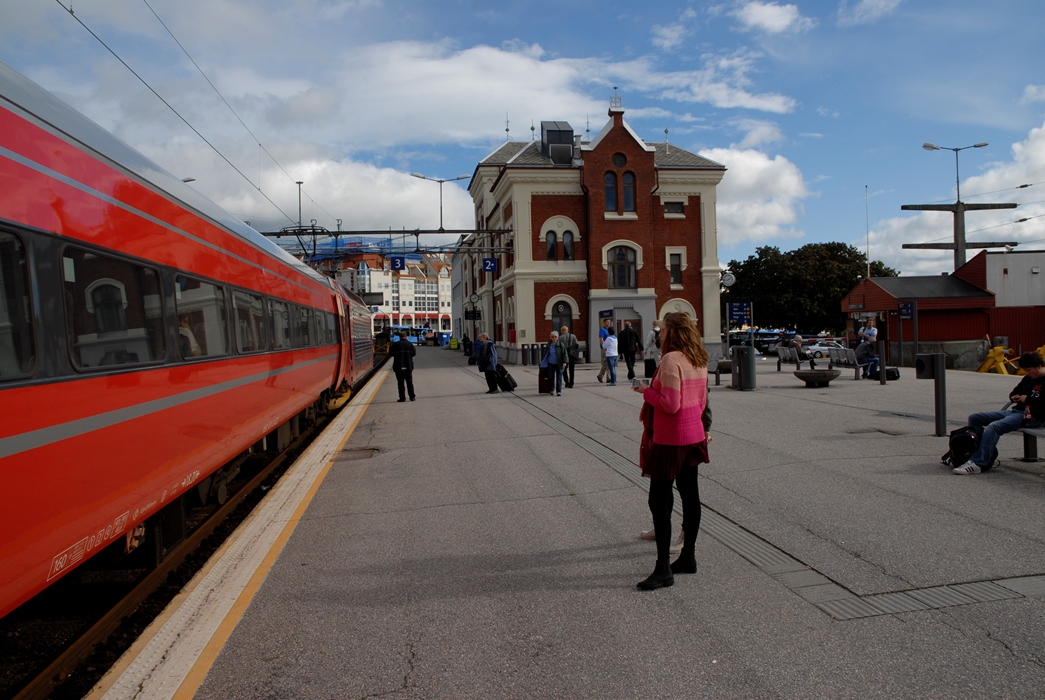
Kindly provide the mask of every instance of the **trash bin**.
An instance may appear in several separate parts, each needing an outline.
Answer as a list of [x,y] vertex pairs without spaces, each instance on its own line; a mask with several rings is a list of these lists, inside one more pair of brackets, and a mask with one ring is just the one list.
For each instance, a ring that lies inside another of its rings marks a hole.
[[732,388],[746,391],[755,389],[754,355],[753,348],[746,346],[732,346],[730,350],[732,369]]

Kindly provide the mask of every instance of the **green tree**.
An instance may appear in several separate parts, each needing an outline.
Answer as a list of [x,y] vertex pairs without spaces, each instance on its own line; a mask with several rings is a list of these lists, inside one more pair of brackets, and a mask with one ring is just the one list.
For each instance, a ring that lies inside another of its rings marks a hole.
[[[764,328],[777,327],[809,332],[829,331],[840,332],[845,326],[846,319],[840,308],[842,298],[850,292],[867,270],[867,259],[864,253],[852,246],[837,242],[808,244],[795,250],[783,253],[776,247],[761,247],[744,261],[731,260],[726,269],[736,277],[736,283],[722,294],[723,300],[729,302],[749,301],[753,303],[754,322]],[[871,264],[871,277],[895,277],[899,273],[874,260]]]

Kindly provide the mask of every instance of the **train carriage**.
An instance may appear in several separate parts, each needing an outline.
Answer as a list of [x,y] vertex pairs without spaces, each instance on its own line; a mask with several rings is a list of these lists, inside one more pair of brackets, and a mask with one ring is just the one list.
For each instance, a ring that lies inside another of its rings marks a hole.
[[0,417],[0,470],[4,484],[0,500],[0,617],[107,546],[134,545],[149,518],[193,489],[204,494],[223,485],[228,464],[257,444],[285,444],[296,419],[360,378],[372,368],[369,314],[360,299],[310,268],[9,67],[0,62]]

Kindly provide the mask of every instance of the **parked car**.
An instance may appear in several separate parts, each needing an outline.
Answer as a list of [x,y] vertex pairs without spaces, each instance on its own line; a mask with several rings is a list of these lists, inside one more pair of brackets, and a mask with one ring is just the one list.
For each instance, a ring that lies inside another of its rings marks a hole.
[[837,349],[844,349],[844,346],[838,342],[826,340],[820,340],[806,347],[805,350],[808,354],[815,358],[822,358],[828,354],[828,350],[832,348]]

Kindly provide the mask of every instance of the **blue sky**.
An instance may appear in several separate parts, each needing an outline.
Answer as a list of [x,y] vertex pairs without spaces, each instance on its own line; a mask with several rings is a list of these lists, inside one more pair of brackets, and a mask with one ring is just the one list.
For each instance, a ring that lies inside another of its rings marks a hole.
[[[615,86],[623,99],[625,118],[644,139],[670,142],[724,163],[729,169],[718,193],[720,260],[743,259],[762,244],[788,250],[819,240],[850,242],[905,274],[938,274],[952,269],[951,251],[902,251],[901,243],[951,239],[950,214],[900,212],[901,204],[954,201],[954,154],[922,150],[922,142],[958,147],[986,141],[990,146],[960,153],[962,191],[965,201],[1016,201],[1019,210],[968,214],[969,240],[1020,240],[1020,249],[1045,248],[1045,4],[1036,0],[992,2],[956,0],[838,0],[790,3],[738,0],[723,2],[430,2],[279,0],[76,0],[75,13],[237,167],[227,165],[62,8],[69,0],[0,0],[0,59],[37,81],[180,177],[195,177],[194,187],[258,228],[275,228],[297,220],[297,180],[304,180],[303,217],[333,229],[341,217],[344,229],[436,228],[439,214],[438,186],[409,176],[410,171],[445,179],[472,172],[478,161],[508,137],[529,141],[531,123],[565,119],[579,132],[600,130]],[[471,227],[471,200],[461,183],[443,185],[445,227]],[[222,94],[218,96],[178,46],[164,24]]]

